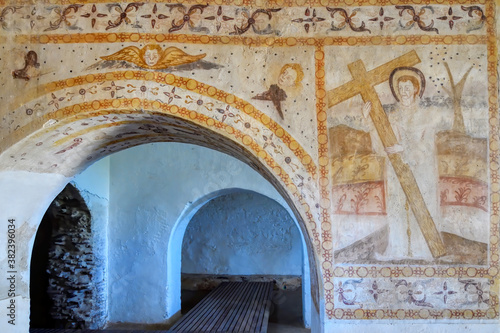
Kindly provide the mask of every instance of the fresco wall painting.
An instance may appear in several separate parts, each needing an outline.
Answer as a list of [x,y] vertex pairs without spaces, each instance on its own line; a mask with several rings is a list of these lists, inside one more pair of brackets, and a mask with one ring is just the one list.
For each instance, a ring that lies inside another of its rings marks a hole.
[[74,156],[86,156],[87,163],[129,146],[155,141],[181,141],[206,145],[213,141],[231,153],[230,141],[239,145],[267,168],[276,182],[285,188],[303,219],[317,258],[326,319],[498,319],[498,210],[499,206],[498,155],[497,46],[494,3],[482,1],[411,1],[374,1],[280,2],[175,3],[107,2],[69,4],[65,2],[28,4],[0,1],[2,70],[0,80],[3,88],[0,150],[10,155],[0,160],[1,169],[73,174],[83,165]]

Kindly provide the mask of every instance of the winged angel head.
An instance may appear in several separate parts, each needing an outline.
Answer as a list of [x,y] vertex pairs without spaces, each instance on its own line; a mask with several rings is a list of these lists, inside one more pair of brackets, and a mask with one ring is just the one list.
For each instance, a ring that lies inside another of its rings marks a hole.
[[161,46],[156,44],[149,44],[140,49],[138,47],[132,46],[126,47],[116,53],[106,56],[100,58],[107,61],[124,61],[132,63],[142,68],[159,70],[170,67],[182,65],[194,62],[204,58],[207,54],[190,55],[175,47],[169,47],[163,50]]

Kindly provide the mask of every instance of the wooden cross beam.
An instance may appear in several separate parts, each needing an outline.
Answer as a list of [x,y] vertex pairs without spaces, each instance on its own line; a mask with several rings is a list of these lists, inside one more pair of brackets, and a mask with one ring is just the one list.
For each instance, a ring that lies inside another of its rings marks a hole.
[[[341,102],[360,94],[364,102],[370,101],[372,105],[370,115],[379,136],[385,148],[395,146],[398,142],[391,125],[374,88],[375,86],[388,80],[391,72],[398,67],[408,67],[420,63],[420,59],[414,50],[372,70],[367,72],[363,63],[361,60],[348,64],[353,80],[337,88],[331,90],[327,92],[328,107],[331,107]],[[408,165],[404,163],[399,153],[388,154],[389,159],[399,180],[405,194],[410,207],[418,223],[422,233],[434,258],[440,257],[446,254],[443,242],[439,234],[435,224],[428,210],[413,174]]]

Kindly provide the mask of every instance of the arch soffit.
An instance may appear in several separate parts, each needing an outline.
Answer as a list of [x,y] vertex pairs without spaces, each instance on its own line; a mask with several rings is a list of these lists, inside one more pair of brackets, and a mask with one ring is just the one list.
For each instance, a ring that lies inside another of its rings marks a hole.
[[[48,83],[24,95],[20,100],[14,101],[11,105],[22,105],[16,112],[27,110],[35,111],[43,102],[54,110],[50,112],[38,111],[36,118],[20,125],[17,130],[8,134],[0,144],[0,150],[9,150],[0,165],[1,169],[23,169],[31,171],[56,172],[72,176],[94,161],[119,150],[149,142],[173,141],[198,144],[237,156],[258,171],[276,187],[286,189],[285,197],[295,202],[290,207],[299,206],[313,237],[315,243],[320,244],[311,210],[314,206],[305,202],[305,189],[301,187],[304,179],[310,180],[317,178],[317,168],[311,157],[297,141],[278,124],[251,104],[231,94],[204,83],[167,73],[143,71],[117,71],[105,73],[84,75]],[[167,100],[157,99],[154,90],[166,84],[170,91]],[[62,165],[73,162],[74,166],[69,173],[61,169],[57,157]],[[118,99],[117,90],[121,83],[128,95]],[[83,151],[88,161],[79,161],[73,157],[78,152],[81,156]],[[46,153],[46,159],[37,162],[35,156]],[[96,84],[108,86],[89,93]],[[255,167],[262,164],[271,172],[263,172],[263,168]],[[70,96],[63,99],[57,96]],[[114,88],[115,94],[109,93]]]
[[[141,111],[146,110],[182,116],[184,111],[190,111],[186,118],[193,120],[202,120],[205,127],[214,127],[218,129],[226,129],[229,135],[237,129],[249,146],[252,139],[265,148],[272,147],[266,151],[271,157],[292,169],[301,169],[315,180],[317,176],[317,167],[309,153],[286,130],[264,113],[248,102],[213,86],[169,73],[142,71],[118,71],[84,75],[47,83],[29,91],[15,99],[9,108],[20,105],[14,112],[19,115],[25,113],[35,118],[24,117],[18,124],[4,127],[17,129],[6,135],[0,143],[0,152],[33,133],[42,129],[42,134],[56,129],[51,124],[57,121],[65,124],[82,118],[103,115],[111,110],[130,110]],[[83,132],[97,129],[88,127],[68,136],[74,138]],[[158,91],[168,85],[163,97]],[[102,123],[100,128],[117,125]],[[267,154],[262,149],[260,156]],[[279,154],[284,156],[280,162]],[[64,140],[55,143],[61,144]]]
[[[17,113],[44,103],[54,106],[54,111],[41,114],[6,136],[0,147],[4,152],[0,157],[0,169],[23,170],[39,172],[60,173],[71,177],[93,162],[114,152],[145,143],[170,141],[192,143],[218,150],[237,157],[255,169],[274,185],[292,208],[296,216],[301,216],[310,239],[318,247],[319,241],[313,214],[314,205],[309,205],[305,200],[304,189],[300,187],[303,179],[316,179],[316,165],[297,141],[278,124],[249,103],[233,95],[195,80],[164,73],[139,71],[121,71],[95,75],[91,74],[49,83],[43,86],[40,93],[27,93],[32,99],[23,102]],[[121,80],[140,80],[145,87],[154,88],[161,84],[172,85],[171,92],[173,96],[166,101],[149,99],[141,89],[130,89],[128,98],[101,99],[108,91],[93,94],[87,98],[83,97],[80,103],[76,103],[72,97],[59,100],[55,94],[63,93],[67,96],[80,95],[90,85],[105,82],[111,87],[117,87]],[[175,89],[186,92],[186,98],[175,98]],[[184,102],[185,106],[175,105],[174,100]],[[64,171],[66,165],[73,166]]]

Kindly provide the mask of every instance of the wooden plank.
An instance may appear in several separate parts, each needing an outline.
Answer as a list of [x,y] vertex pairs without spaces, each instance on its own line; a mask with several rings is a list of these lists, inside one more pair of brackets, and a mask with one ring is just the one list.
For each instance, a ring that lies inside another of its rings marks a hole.
[[253,332],[258,332],[260,328],[261,324],[260,320],[261,321],[263,317],[259,314],[262,312],[266,305],[266,301],[268,300],[270,296],[268,291],[273,289],[274,283],[270,282],[265,284],[263,290],[262,294],[261,294],[258,306],[255,311],[252,318],[250,318],[250,319],[246,326],[246,329]]
[[250,328],[248,324],[255,318],[255,314],[258,310],[263,300],[265,295],[264,295],[267,289],[267,283],[259,283],[259,288],[254,297],[249,305],[248,310],[243,319],[240,326],[240,331],[245,332],[249,330]]
[[211,308],[206,308],[204,315],[200,318],[198,318],[197,322],[189,327],[190,331],[197,332],[207,331],[207,327],[205,326],[207,323],[217,329],[217,325],[212,325],[213,322],[217,323],[220,318],[224,319],[224,314],[228,311],[229,305],[234,303],[238,301],[237,298],[241,296],[238,289],[238,285],[234,283],[228,283],[227,292],[222,295],[219,295],[219,299],[217,299],[215,303],[213,303]]
[[[257,282],[256,283],[256,288],[254,292],[255,295],[248,300],[246,309],[245,313],[242,314],[244,320],[246,316],[247,317],[250,318],[247,322],[253,318],[256,310],[257,309],[260,302],[260,298],[262,294],[263,286],[264,288],[265,283]],[[239,328],[239,332],[246,332],[245,326],[240,326]]]
[[245,326],[247,319],[253,311],[255,307],[259,300],[260,295],[262,291],[262,283],[256,282],[253,289],[252,294],[247,297],[245,301],[245,307],[234,323],[230,328],[232,327],[234,332],[245,332]]
[[213,313],[204,320],[202,320],[198,326],[198,331],[208,331],[212,329],[208,327],[214,327],[218,320],[222,317],[227,305],[233,302],[235,297],[237,297],[238,291],[238,286],[230,282],[229,287],[230,293],[227,294],[217,302],[216,306],[212,311]]
[[273,283],[270,283],[267,288],[263,303],[260,308],[258,313],[256,314],[256,318],[252,321],[249,329],[253,332],[262,332],[262,327],[265,326],[267,331],[267,323],[263,323],[264,319],[268,321],[271,303],[273,287]]
[[255,283],[250,283],[250,288],[246,290],[246,291],[238,307],[229,322],[227,328],[228,331],[234,331],[235,329],[236,324],[248,307],[248,301],[250,296],[251,298],[251,295],[255,294],[257,286]]
[[241,285],[233,282],[234,291],[232,297],[221,304],[218,315],[206,328],[210,331],[215,331],[219,330],[221,323],[225,322],[228,318],[229,311],[234,308],[234,304],[239,302],[242,295],[241,293],[242,289]]
[[224,304],[233,297],[235,290],[234,286],[230,283],[224,283],[224,286],[219,286],[225,291],[221,293],[215,294],[211,297],[210,302],[206,303],[204,307],[200,307],[197,312],[197,315],[191,319],[191,322],[184,328],[191,332],[199,331],[201,326],[207,321],[220,306]]
[[252,332],[260,332],[262,325],[262,321],[264,317],[263,313],[264,314],[267,303],[271,296],[269,292],[273,288],[273,284],[269,283],[271,284],[266,284],[264,292],[261,298],[261,301],[257,310],[254,315],[254,317],[247,325],[246,329]]
[[208,301],[204,305],[199,307],[195,305],[196,311],[192,318],[188,318],[185,320],[189,323],[183,328],[188,331],[193,332],[198,330],[201,325],[213,315],[213,311],[215,311],[221,302],[223,302],[226,298],[232,294],[231,285],[225,282],[223,286],[222,283],[217,289],[223,289],[223,291],[217,294],[211,295],[207,295]]
[[263,323],[262,320],[268,320],[269,316],[271,295],[273,287],[273,282],[231,282],[222,284],[210,293],[178,322],[171,328],[171,332],[261,332],[263,327],[267,328],[267,323]]
[[228,313],[227,317],[225,319],[221,324],[218,331],[227,332],[229,332],[229,326],[231,325],[233,317],[235,316],[242,305],[240,300],[243,300],[246,295],[247,290],[251,290],[253,288],[252,283],[244,283],[245,287],[242,289],[240,297],[238,299],[238,303],[236,304],[232,304],[233,306]]
[[[222,315],[214,326],[214,330],[220,330],[223,325],[227,322],[229,318],[228,317],[231,310],[234,310],[234,304],[232,303],[228,303],[225,307],[223,312]],[[238,290],[236,293],[239,294],[238,297],[242,297],[245,295],[243,295],[245,291],[244,287],[246,287],[243,285],[248,283],[241,283],[235,282],[235,286],[237,286]]]
[[211,300],[212,299],[207,296],[216,292],[220,292],[224,289],[220,289],[218,290],[215,289],[209,293],[206,297],[186,314],[178,321],[171,327],[171,329],[176,330],[186,329],[190,324],[193,319],[198,315],[200,309],[204,307],[207,303],[211,301]]
[[261,328],[259,332],[262,333],[267,333],[268,326],[270,313],[272,298],[272,291],[273,289],[272,284],[269,291],[269,295],[265,302],[266,302],[264,312],[264,317],[260,320],[261,324]]
[[243,330],[250,332],[254,332],[256,331],[256,327],[260,327],[260,324],[258,323],[259,319],[259,314],[262,308],[263,303],[266,295],[267,293],[268,285],[267,282],[264,286],[263,291],[260,296],[258,305],[254,310],[251,316],[247,322]]
[[266,307],[268,312],[270,311],[271,299],[272,298],[273,284],[270,284],[266,286],[266,290],[263,298],[262,299],[262,303],[260,304],[259,311],[255,314],[256,318],[254,320],[251,324],[249,329],[253,332],[261,332],[264,318],[265,318],[266,309]]
[[209,332],[218,328],[217,323],[223,319],[228,310],[228,304],[232,304],[238,296],[240,286],[236,283],[230,281],[231,287],[231,295],[229,295],[220,302],[216,310],[216,314],[210,318],[210,320],[204,323],[203,331]]
[[240,316],[235,324],[235,328],[239,331],[244,331],[245,326],[249,316],[250,316],[256,303],[257,303],[260,296],[262,284],[257,284],[255,289],[246,302],[247,302],[245,311],[242,312],[241,316]]
[[199,303],[185,315],[173,326],[172,326],[171,330],[179,330],[181,329],[186,330],[202,315],[205,310],[213,304],[214,299],[217,299],[217,297],[223,295],[228,292],[227,287],[228,287],[227,283],[223,283],[217,288],[213,290]]

